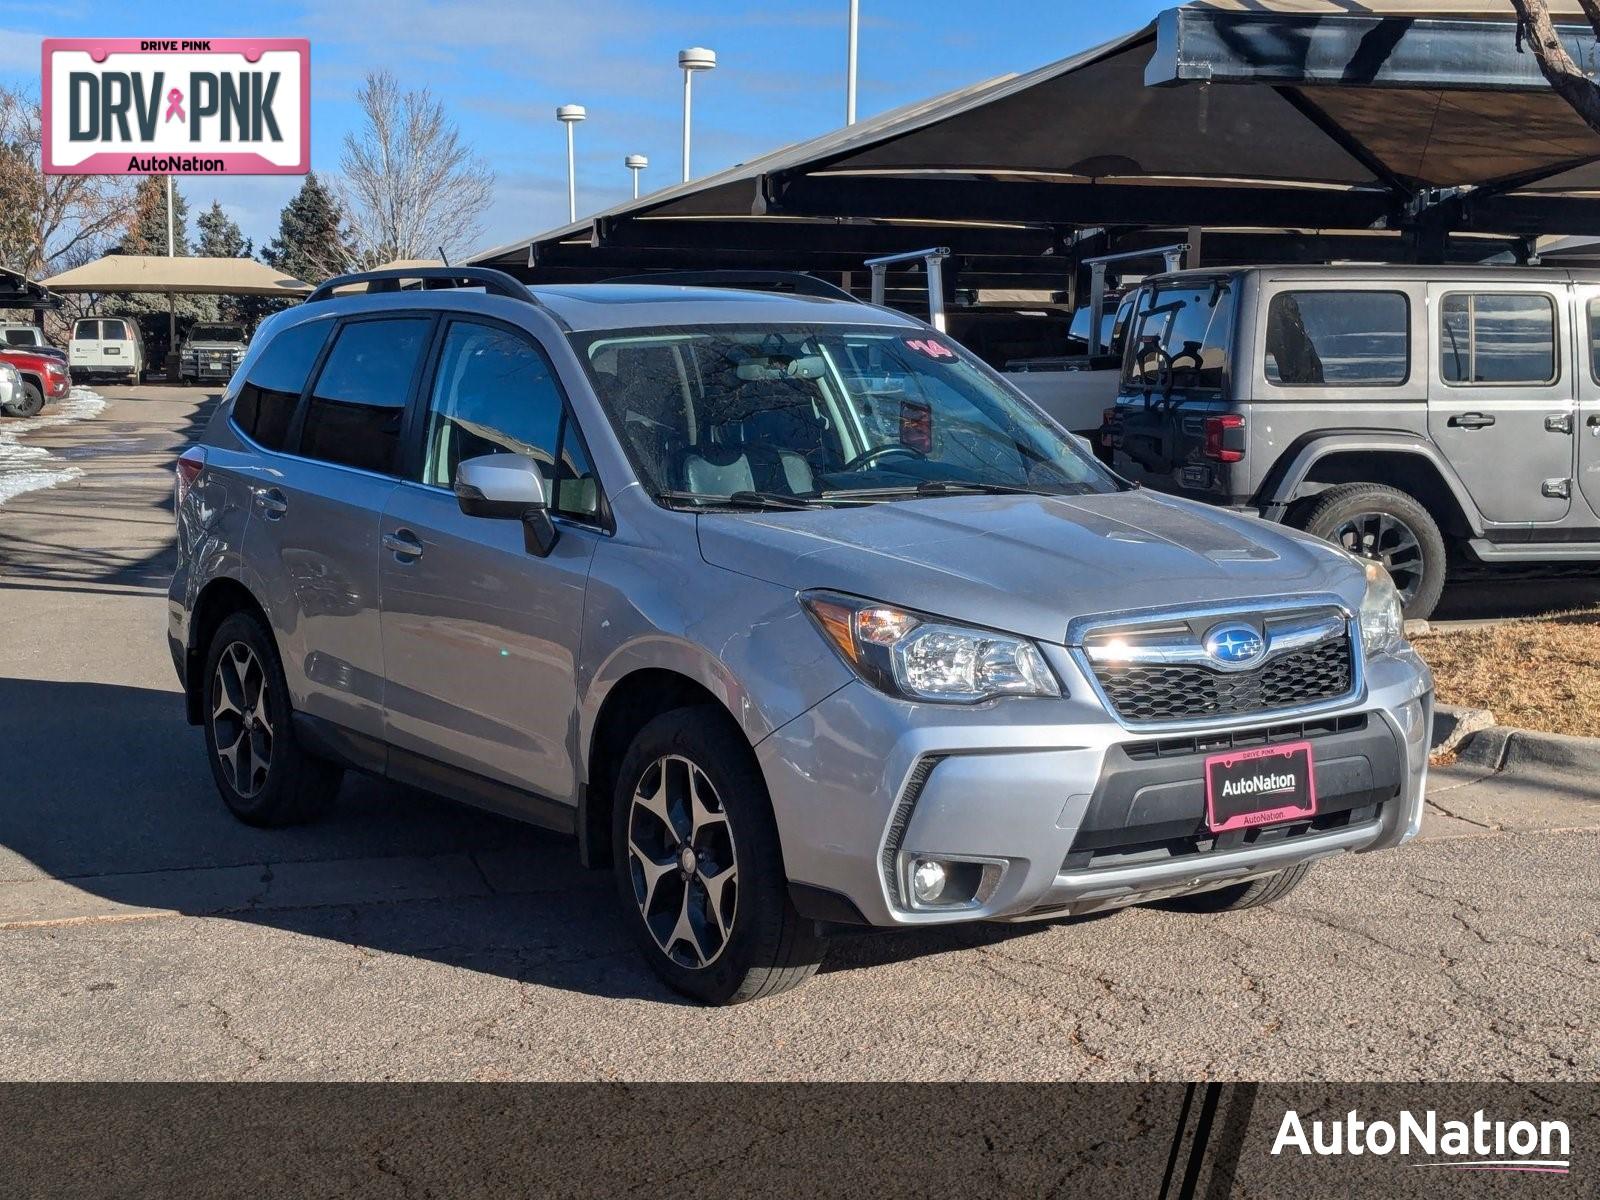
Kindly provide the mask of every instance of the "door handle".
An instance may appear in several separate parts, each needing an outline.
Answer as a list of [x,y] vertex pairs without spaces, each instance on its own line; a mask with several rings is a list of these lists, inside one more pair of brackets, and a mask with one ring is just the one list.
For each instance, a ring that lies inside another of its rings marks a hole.
[[423,554],[424,547],[420,540],[409,530],[401,529],[393,532],[382,534],[382,543],[384,548],[392,552],[400,559],[412,562]]
[[1490,415],[1474,412],[1453,415],[1448,422],[1449,426],[1466,429],[1479,429],[1493,426],[1496,422],[1496,418]]
[[1586,424],[1593,436],[1600,436],[1600,414],[1588,416]]
[[278,520],[287,512],[288,504],[285,495],[278,489],[274,487],[261,490],[255,493],[255,501],[257,506],[268,520]]

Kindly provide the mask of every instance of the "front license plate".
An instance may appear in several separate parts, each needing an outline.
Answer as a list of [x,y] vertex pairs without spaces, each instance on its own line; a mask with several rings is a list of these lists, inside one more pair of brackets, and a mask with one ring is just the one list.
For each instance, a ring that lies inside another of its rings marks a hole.
[[1268,825],[1309,818],[1317,812],[1311,743],[1303,742],[1269,746],[1210,756],[1204,762],[1209,830],[1219,833],[1235,829]]

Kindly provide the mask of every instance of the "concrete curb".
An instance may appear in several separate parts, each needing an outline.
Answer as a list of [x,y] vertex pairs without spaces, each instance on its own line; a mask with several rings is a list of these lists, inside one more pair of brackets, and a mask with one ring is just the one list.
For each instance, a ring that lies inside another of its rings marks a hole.
[[1476,731],[1460,741],[1457,753],[1459,762],[1488,769],[1503,775],[1537,778],[1548,781],[1569,777],[1575,782],[1592,782],[1600,770],[1600,738],[1586,738],[1530,731],[1496,725]]
[[1481,732],[1488,730],[1496,726],[1496,718],[1490,710],[1446,705],[1437,705],[1435,709],[1431,754],[1447,754],[1457,751],[1466,740]]

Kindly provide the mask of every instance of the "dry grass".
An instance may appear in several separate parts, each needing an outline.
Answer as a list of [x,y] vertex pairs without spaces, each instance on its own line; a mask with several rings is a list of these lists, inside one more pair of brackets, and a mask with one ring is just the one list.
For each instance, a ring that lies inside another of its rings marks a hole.
[[1438,698],[1441,703],[1490,709],[1502,725],[1587,737],[1600,737],[1600,608],[1481,628],[1441,631],[1416,640],[1415,647],[1435,672]]

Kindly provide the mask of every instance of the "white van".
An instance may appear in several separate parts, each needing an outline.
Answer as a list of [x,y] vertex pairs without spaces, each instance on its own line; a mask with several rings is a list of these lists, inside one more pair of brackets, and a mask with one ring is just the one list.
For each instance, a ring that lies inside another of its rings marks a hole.
[[146,365],[145,350],[138,324],[130,318],[84,318],[75,323],[68,350],[68,362],[73,381],[77,382],[93,376],[111,375],[123,377],[130,383],[139,383]]

